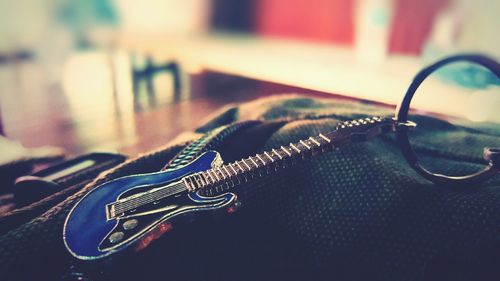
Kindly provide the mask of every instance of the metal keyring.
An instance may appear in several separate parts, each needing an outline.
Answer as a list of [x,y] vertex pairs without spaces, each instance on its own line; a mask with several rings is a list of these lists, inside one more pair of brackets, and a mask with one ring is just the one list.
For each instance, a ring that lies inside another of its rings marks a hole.
[[[498,160],[499,154],[499,150],[495,148],[491,149],[486,149],[485,153],[485,157],[490,163],[482,170],[473,174],[464,176],[449,176],[430,172],[419,163],[418,158],[411,146],[408,136],[408,126],[396,126],[396,133],[403,155],[411,167],[419,173],[423,177],[437,184],[454,185],[462,185],[478,183],[492,177],[500,171],[500,164]],[[480,65],[486,68],[495,74],[500,80],[500,64],[493,59],[477,54],[462,54],[445,58],[421,70],[415,77],[407,90],[403,99],[396,109],[395,117],[397,124],[407,124],[410,104],[415,93],[423,81],[432,73],[439,68],[445,65],[453,62],[462,61],[472,62]]]

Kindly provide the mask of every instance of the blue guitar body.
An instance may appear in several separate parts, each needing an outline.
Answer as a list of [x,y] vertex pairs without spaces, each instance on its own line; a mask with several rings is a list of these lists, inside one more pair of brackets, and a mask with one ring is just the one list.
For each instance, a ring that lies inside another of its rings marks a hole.
[[[230,206],[236,199],[236,195],[232,193],[226,193],[212,197],[206,197],[197,192],[192,192],[179,188],[181,181],[185,176],[195,173],[205,171],[213,167],[223,165],[219,153],[212,151],[208,151],[189,164],[175,170],[122,177],[106,183],[96,188],[84,196],[72,209],[65,222],[63,233],[65,245],[71,254],[80,259],[90,260],[105,257],[126,247],[139,240],[150,230],[161,223],[171,220],[179,215],[194,212],[219,209]],[[158,189],[174,192],[173,195],[122,213],[110,215],[110,205],[118,201]]]

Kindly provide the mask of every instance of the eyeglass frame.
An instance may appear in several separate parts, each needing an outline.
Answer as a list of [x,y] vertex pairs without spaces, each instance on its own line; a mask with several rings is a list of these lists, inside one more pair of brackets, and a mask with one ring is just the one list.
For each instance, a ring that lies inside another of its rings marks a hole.
[[407,90],[403,99],[396,109],[395,116],[396,124],[403,124],[396,126],[396,135],[403,155],[411,167],[423,177],[435,183],[445,185],[457,185],[461,186],[480,183],[500,173],[500,148],[485,148],[483,158],[489,162],[487,166],[482,170],[469,175],[459,176],[450,176],[431,172],[421,165],[415,152],[411,146],[408,136],[409,127],[404,125],[409,123],[408,116],[411,102],[417,90],[424,80],[435,71],[445,65],[450,63],[462,61],[471,62],[478,64],[486,68],[496,75],[500,80],[500,64],[493,59],[479,54],[459,54],[442,59],[422,69],[414,78]]

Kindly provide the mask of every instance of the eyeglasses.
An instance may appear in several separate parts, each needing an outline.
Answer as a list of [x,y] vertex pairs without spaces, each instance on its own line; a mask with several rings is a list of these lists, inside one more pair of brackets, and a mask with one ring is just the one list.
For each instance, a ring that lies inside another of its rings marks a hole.
[[[408,124],[409,119],[419,125],[414,130],[410,130],[408,126],[396,126],[396,135],[404,156],[412,168],[425,178],[437,184],[454,185],[468,185],[484,181],[500,173],[500,65],[496,60],[482,55],[474,54],[462,54],[443,59],[421,70],[415,77],[406,92],[401,104],[397,107],[395,116],[396,124]],[[412,105],[418,104],[415,108],[431,108],[443,103],[447,104],[440,119],[428,118],[428,112],[414,109]],[[466,119],[453,117],[449,115],[462,115]]]

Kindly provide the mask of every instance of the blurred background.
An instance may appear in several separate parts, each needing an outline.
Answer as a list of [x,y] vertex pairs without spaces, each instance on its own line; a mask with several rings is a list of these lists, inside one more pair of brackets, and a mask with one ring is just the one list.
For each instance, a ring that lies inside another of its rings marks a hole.
[[[480,52],[498,59],[500,55],[499,17],[500,1],[490,0],[251,0],[141,0],[0,0],[0,134],[27,147],[50,145],[61,147],[72,155],[93,150],[116,150],[129,154],[137,154],[164,144],[181,132],[195,128],[208,115],[227,104],[279,93],[302,93],[318,96],[354,99],[394,106],[401,100],[413,76],[424,66],[447,55],[463,52]],[[494,121],[500,118],[493,108],[500,106],[498,95],[474,95],[470,92],[443,92],[418,101],[415,106],[422,110],[468,118]],[[486,104],[490,107],[467,108],[471,104]]]

